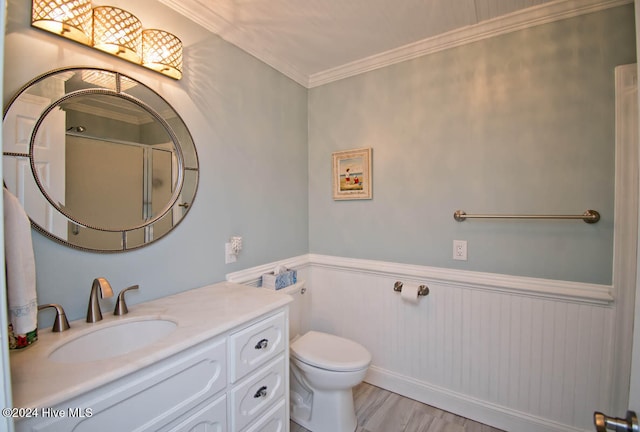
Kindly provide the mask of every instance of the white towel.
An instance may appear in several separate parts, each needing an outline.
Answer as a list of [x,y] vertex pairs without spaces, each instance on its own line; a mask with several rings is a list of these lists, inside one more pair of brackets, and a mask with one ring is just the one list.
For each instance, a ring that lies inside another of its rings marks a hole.
[[35,262],[32,242],[30,221],[18,199],[3,187],[5,249],[7,293],[7,299],[9,311],[9,323],[13,325],[13,330],[16,335],[25,335],[37,329],[37,304],[36,285]]

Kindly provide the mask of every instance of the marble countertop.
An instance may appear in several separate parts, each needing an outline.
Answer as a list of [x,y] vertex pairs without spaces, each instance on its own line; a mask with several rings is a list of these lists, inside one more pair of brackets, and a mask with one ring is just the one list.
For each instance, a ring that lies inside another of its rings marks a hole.
[[[53,406],[161,360],[283,306],[291,302],[291,297],[272,290],[245,286],[228,282],[223,282],[143,303],[129,306],[129,314],[115,317],[111,312],[103,313],[104,320],[92,324],[86,323],[84,319],[72,322],[70,330],[55,334],[49,328],[39,329],[38,342],[25,349],[11,352],[10,357],[14,408],[45,408]],[[49,354],[65,342],[101,327],[141,319],[167,319],[178,323],[177,329],[160,340],[138,350],[109,359],[79,363],[59,363],[48,359]]]

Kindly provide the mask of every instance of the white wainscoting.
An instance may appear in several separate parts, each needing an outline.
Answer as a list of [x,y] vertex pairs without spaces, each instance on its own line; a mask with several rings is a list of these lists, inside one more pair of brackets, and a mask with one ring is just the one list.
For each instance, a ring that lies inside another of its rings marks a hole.
[[[373,364],[366,381],[438,407],[510,431],[547,431],[592,430],[593,411],[609,407],[611,335],[615,309],[607,304],[594,304],[584,299],[554,299],[516,290],[507,293],[504,283],[494,289],[490,285],[462,284],[455,280],[455,271],[451,270],[452,281],[398,274],[399,265],[392,274],[357,269],[354,265],[346,267],[343,259],[323,257],[323,265],[314,265],[315,259],[311,258],[309,284],[312,301],[312,328],[342,335],[364,344],[372,352]],[[416,304],[406,303],[392,290],[395,280],[411,283],[427,283],[431,293]],[[521,286],[522,278],[512,277],[514,287]],[[500,276],[501,281],[506,283],[509,277]],[[362,262],[365,269],[371,263]]]
[[[470,272],[312,254],[278,262],[302,269],[312,304],[311,328],[351,338],[367,347],[374,358],[366,381],[406,396],[508,431],[593,431],[593,411],[611,408],[612,334],[616,312],[611,300],[611,286],[605,286],[480,273]],[[396,279],[406,283],[427,283],[431,293],[415,304],[404,302],[392,288]],[[260,274],[274,263],[228,275],[229,280],[244,283],[257,281]]]

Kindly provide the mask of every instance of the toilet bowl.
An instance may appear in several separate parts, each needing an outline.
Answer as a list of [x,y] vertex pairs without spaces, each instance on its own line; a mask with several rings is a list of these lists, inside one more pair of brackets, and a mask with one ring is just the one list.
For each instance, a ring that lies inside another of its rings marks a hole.
[[353,401],[352,388],[363,381],[371,361],[371,355],[363,346],[351,340],[322,332],[310,331],[293,341],[290,347],[291,419],[312,432],[352,432],[356,429],[357,423]]

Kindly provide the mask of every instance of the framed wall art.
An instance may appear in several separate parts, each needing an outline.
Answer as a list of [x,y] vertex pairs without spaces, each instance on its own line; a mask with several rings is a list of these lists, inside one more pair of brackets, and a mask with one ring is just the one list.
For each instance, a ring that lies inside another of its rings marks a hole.
[[351,150],[341,151],[333,153],[333,200],[372,199],[372,174],[371,170],[372,162],[372,148],[363,148]]

